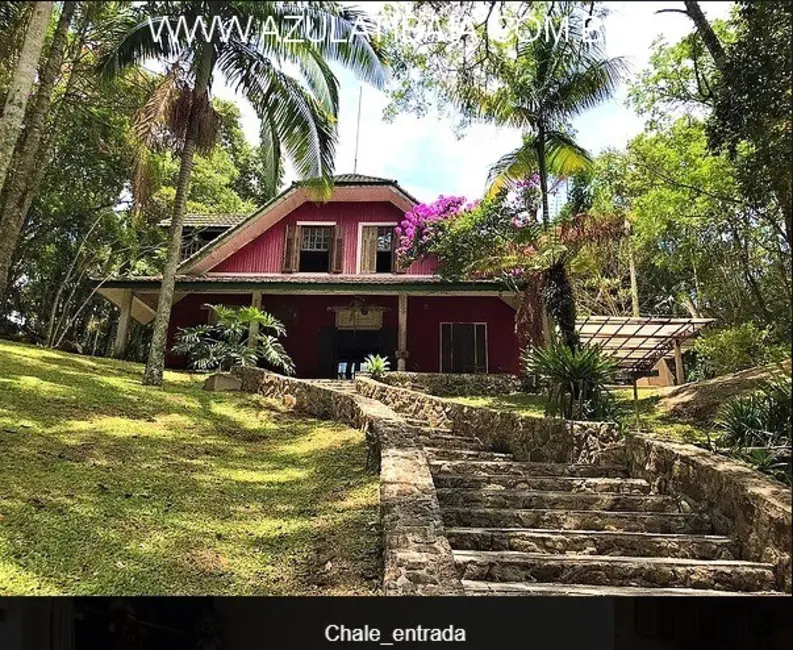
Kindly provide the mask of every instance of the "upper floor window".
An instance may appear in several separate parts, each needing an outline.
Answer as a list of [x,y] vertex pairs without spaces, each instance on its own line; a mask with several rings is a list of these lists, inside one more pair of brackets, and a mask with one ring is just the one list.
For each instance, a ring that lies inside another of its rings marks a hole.
[[298,272],[328,272],[330,268],[331,227],[325,226],[302,226],[301,231],[301,241]]
[[376,273],[391,273],[393,269],[393,226],[379,226],[377,231]]
[[344,232],[339,226],[329,223],[298,223],[286,225],[282,269],[284,273],[304,272],[311,273],[342,273],[344,265]]
[[360,250],[360,272],[365,274],[372,273],[394,273],[394,245],[395,241],[393,225],[365,225],[361,227]]

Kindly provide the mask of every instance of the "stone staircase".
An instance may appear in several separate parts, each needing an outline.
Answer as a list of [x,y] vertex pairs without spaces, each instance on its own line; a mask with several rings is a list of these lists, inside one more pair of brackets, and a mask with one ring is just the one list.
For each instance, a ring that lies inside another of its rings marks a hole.
[[428,457],[456,567],[468,595],[733,595],[746,592],[771,593],[775,588],[773,565],[741,561],[734,540],[714,533],[714,526],[707,516],[693,512],[685,500],[653,493],[647,481],[629,478],[621,466],[516,462],[510,454],[492,452],[475,439],[455,435],[454,431],[429,427],[419,421],[410,421],[420,428],[420,440]]

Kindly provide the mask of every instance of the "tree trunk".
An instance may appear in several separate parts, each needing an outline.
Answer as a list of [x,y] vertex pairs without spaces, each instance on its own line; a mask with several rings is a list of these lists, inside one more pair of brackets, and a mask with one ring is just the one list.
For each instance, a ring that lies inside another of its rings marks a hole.
[[82,239],[68,268],[66,273],[57,290],[51,306],[51,310],[49,315],[46,340],[48,348],[53,346],[55,320],[57,313],[57,309],[66,286],[71,279],[83,249],[91,235],[102,219],[101,210],[99,215],[95,220],[89,230]]
[[723,72],[726,64],[726,57],[724,49],[707,19],[699,7],[699,3],[694,0],[685,0],[686,12],[694,23],[699,34],[712,57],[718,69]]
[[192,104],[181,159],[181,165],[177,185],[168,241],[168,247],[148,357],[142,381],[144,385],[161,386],[163,381],[164,357],[176,278],[176,272],[180,262],[183,222],[195,152],[199,125],[202,113],[206,109],[205,102],[213,65],[213,49],[211,44],[204,44],[199,58]]
[[565,265],[564,259],[560,259],[553,263],[545,272],[543,278],[542,296],[545,307],[559,327],[563,342],[569,347],[574,350],[579,346],[579,338],[576,328],[576,309],[574,296]]
[[537,151],[540,181],[543,226],[547,228],[550,221],[548,191],[545,151],[545,132],[544,125],[540,122],[537,135]]
[[[19,58],[16,64],[0,120],[0,188],[4,185],[7,172],[21,128],[28,99],[35,80],[36,73],[47,30],[54,5],[52,1],[36,2],[28,25]],[[4,286],[0,285],[0,297]]]
[[43,69],[32,109],[27,117],[23,139],[16,163],[11,173],[7,175],[4,208],[0,220],[0,229],[3,235],[0,241],[0,299],[4,294],[8,281],[10,262],[27,212],[24,208],[26,201],[26,192],[38,168],[42,166],[42,140],[45,130],[45,123],[50,107],[54,85],[61,68],[66,48],[69,26],[76,9],[76,1],[65,2],[54,34],[50,51]]
[[629,268],[631,292],[632,315],[637,318],[640,317],[640,307],[638,285],[637,279],[633,246],[631,238],[632,227],[630,222],[626,217],[625,222],[625,231],[628,249]]

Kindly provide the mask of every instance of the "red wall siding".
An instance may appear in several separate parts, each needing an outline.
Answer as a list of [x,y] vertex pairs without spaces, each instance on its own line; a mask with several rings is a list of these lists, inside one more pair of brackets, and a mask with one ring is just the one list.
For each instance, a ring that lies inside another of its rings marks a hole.
[[[518,344],[514,331],[514,311],[498,297],[417,297],[408,298],[408,370],[437,373],[440,369],[440,322],[487,322],[488,369],[492,373],[519,373]],[[353,296],[279,295],[263,295],[262,308],[272,313],[284,322],[287,329],[284,345],[296,364],[298,376],[311,377],[318,375],[319,362],[318,357],[320,329],[334,326],[336,316],[328,307],[349,305]],[[238,294],[220,295],[194,294],[183,299],[173,308],[169,340],[169,348],[177,327],[185,327],[206,322],[206,311],[200,308],[204,303],[250,304],[250,295]],[[396,328],[398,317],[397,297],[393,296],[366,296],[368,304],[386,307],[383,317],[383,328]],[[167,359],[169,367],[184,367],[184,360],[169,353]]]
[[182,357],[175,355],[170,352],[176,333],[178,329],[207,323],[208,310],[201,308],[206,304],[247,305],[251,304],[252,296],[248,294],[190,294],[175,304],[172,308],[169,326],[166,359],[166,363],[169,367],[182,368],[186,366],[186,360]]
[[488,372],[493,373],[519,373],[518,342],[514,330],[514,310],[499,298],[479,296],[471,297],[423,297],[417,296],[408,298],[408,317],[407,346],[410,353],[407,365],[408,370],[426,372],[440,372],[440,322],[487,322],[487,340]]
[[[358,223],[388,222],[399,223],[403,217],[403,212],[393,204],[368,202],[332,202],[327,204],[305,203],[257,238],[246,245],[216,266],[210,271],[218,273],[280,273],[282,269],[283,250],[286,225],[300,221],[333,222],[344,230],[344,274],[352,274],[356,273],[356,260],[358,241]],[[413,275],[430,275],[434,272],[436,265],[434,261],[429,259],[414,263],[406,273]]]

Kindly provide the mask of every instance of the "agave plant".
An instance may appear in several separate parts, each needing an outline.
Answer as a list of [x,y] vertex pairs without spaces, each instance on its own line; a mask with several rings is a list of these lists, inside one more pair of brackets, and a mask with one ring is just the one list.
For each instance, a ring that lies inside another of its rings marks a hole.
[[369,354],[364,360],[363,371],[368,373],[376,380],[380,380],[386,372],[390,370],[390,362],[388,358],[377,355]]
[[531,347],[524,354],[523,361],[527,374],[536,376],[545,386],[547,396],[546,411],[547,415],[560,416],[569,419],[602,419],[611,417],[614,412],[612,395],[607,391],[607,384],[613,382],[616,372],[616,362],[604,355],[598,346],[582,346],[574,349],[563,343],[555,343],[545,348]]
[[[287,334],[283,324],[270,314],[255,307],[234,308],[221,305],[207,305],[214,315],[216,323],[179,329],[173,352],[187,357],[190,367],[199,371],[224,370],[239,366],[257,366],[260,361],[287,374],[294,374],[294,363],[278,339]],[[251,337],[251,325],[257,326],[253,341]]]

